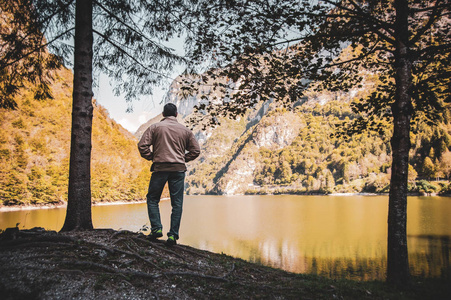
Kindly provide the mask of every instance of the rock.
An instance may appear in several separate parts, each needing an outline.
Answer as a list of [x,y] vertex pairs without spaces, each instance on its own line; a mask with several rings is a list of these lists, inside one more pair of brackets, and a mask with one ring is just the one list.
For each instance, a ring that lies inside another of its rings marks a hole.
[[0,240],[4,241],[9,240],[14,240],[18,238],[20,233],[20,231],[18,227],[11,227],[13,228],[8,228],[1,234],[0,235]]

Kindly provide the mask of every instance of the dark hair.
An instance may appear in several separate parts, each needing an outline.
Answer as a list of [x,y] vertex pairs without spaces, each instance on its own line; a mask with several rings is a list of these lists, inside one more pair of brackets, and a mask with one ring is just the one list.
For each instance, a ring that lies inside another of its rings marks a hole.
[[166,117],[172,116],[176,117],[177,115],[177,106],[172,103],[167,103],[164,107],[163,112],[163,116]]

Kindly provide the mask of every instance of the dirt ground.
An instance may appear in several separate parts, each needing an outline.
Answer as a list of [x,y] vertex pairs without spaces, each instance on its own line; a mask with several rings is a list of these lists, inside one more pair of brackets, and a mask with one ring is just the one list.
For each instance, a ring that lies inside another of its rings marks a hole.
[[387,287],[384,282],[366,283],[351,281],[336,281],[309,275],[295,274],[250,263],[221,254],[217,254],[182,245],[170,247],[159,241],[155,242],[148,241],[143,234],[126,231],[100,230],[59,233],[38,228],[30,230],[15,229],[8,229],[0,235],[0,299],[9,299],[415,299],[422,299],[433,291],[439,298],[451,295],[450,289],[440,283],[440,288],[418,285],[405,291]]

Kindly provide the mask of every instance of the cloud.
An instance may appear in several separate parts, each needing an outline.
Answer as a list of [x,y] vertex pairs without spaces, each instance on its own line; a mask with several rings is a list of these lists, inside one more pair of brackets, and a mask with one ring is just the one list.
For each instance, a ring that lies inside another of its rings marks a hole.
[[125,118],[122,118],[117,122],[121,125],[126,129],[132,133],[135,133],[139,127],[141,125],[137,122],[135,117],[133,118],[123,117]]
[[148,119],[148,113],[144,113],[146,114],[141,114],[138,119],[139,123],[141,124],[145,123]]
[[[152,96],[142,96],[139,100],[135,100],[133,112],[127,112],[127,109],[130,103],[125,100],[124,95],[115,96],[113,92],[108,78],[105,74],[101,74],[99,78],[98,87],[95,93],[95,97],[98,103],[107,109],[111,118],[121,125],[126,129],[132,133],[135,133],[140,126],[160,113],[162,109],[162,105],[156,99],[162,99],[166,91],[162,88],[155,88],[154,95]],[[154,97],[156,97],[155,102]]]
[[142,111],[138,113],[129,113],[123,114],[117,122],[130,132],[135,133],[140,126],[145,123],[152,118],[155,117],[155,112]]

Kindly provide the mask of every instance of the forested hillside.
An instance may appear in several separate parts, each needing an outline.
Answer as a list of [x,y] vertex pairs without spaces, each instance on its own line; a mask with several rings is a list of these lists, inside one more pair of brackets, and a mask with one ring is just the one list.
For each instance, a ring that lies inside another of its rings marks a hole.
[[[33,99],[33,86],[25,87],[16,98],[18,106],[16,110],[0,109],[0,205],[47,204],[64,203],[67,198],[67,191],[69,159],[72,89],[72,72],[66,69],[55,72],[55,79],[52,85],[53,100],[46,100],[38,101]],[[145,197],[150,172],[148,163],[140,157],[136,147],[137,139],[110,118],[105,108],[95,104],[93,128],[92,169],[92,201],[124,201],[141,199]]]
[[[348,105],[338,101],[331,101],[326,104],[304,105],[299,106],[293,111],[277,108],[269,111],[257,125],[246,130],[247,119],[236,120],[224,120],[222,125],[212,131],[211,135],[204,144],[200,159],[192,164],[188,179],[188,193],[198,194],[207,193],[217,194],[264,193],[323,193],[388,192],[391,160],[390,135],[384,136],[366,134],[354,135],[348,141],[341,137],[334,136],[336,125],[352,114]],[[450,124],[443,124],[434,128],[419,124],[416,133],[411,135],[415,146],[411,152],[411,163],[409,175],[410,191],[416,193],[436,193],[449,190],[448,180],[451,174],[451,153]]]
[[[357,117],[351,110],[351,103],[371,92],[378,84],[377,77],[368,73],[362,86],[352,90],[348,93],[336,92],[307,93],[307,97],[296,103],[291,111],[278,107],[276,103],[270,102],[262,104],[244,117],[236,120],[220,119],[221,125],[215,128],[196,128],[196,134],[201,143],[203,150],[199,159],[191,163],[187,180],[187,194],[252,194],[281,193],[354,193],[358,192],[381,193],[388,192],[391,168],[391,154],[390,139],[392,135],[390,126],[385,126],[383,135],[371,133],[337,136],[337,131],[342,123]],[[411,136],[413,147],[410,154],[409,188],[412,193],[450,193],[449,180],[451,173],[451,134],[450,113],[449,108],[443,115],[443,121],[435,127],[419,121],[415,122]],[[204,90],[185,99],[180,95],[179,78],[172,87],[166,101],[175,103],[190,112],[187,102],[192,106],[201,102]]]
[[[368,78],[368,85],[347,93],[310,93],[307,98],[297,102],[292,110],[281,108],[272,102],[262,103],[247,115],[236,120],[222,119],[221,126],[206,129],[196,128],[195,133],[203,148],[200,157],[189,165],[187,180],[187,194],[339,193],[358,192],[387,192],[390,176],[391,154],[390,143],[391,129],[387,127],[385,135],[359,134],[347,138],[335,135],[337,127],[342,122],[356,117],[351,109],[351,102],[375,86],[374,78]],[[19,107],[15,110],[0,109],[0,200],[2,205],[45,204],[63,203],[66,199],[68,178],[72,87],[72,73],[66,69],[56,72],[52,90],[55,99],[38,101],[33,99],[33,86],[25,87],[16,99]],[[140,157],[136,147],[137,139],[112,120],[103,106],[95,105],[94,116],[92,166],[92,201],[123,201],[143,199],[146,193],[149,176],[149,163]],[[448,181],[451,175],[451,136],[450,114],[447,110],[442,123],[434,127],[420,122],[415,123],[412,135],[411,165],[409,174],[410,190],[415,193],[449,193],[450,189]],[[200,102],[201,96],[195,95],[185,102],[173,88],[166,100],[184,107],[184,111],[189,113],[192,106]],[[148,124],[139,129],[141,134]],[[158,121],[157,117],[149,123]]]

